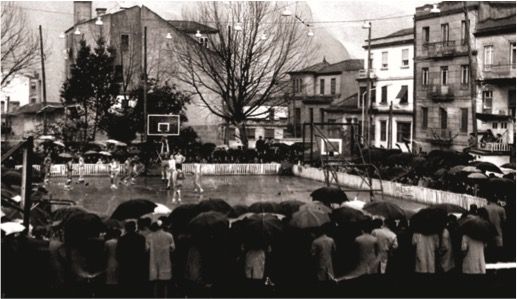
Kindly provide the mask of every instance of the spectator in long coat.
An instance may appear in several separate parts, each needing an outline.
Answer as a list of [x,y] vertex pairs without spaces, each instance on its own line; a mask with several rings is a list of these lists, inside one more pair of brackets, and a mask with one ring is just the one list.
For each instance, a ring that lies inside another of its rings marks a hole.
[[119,281],[123,290],[125,291],[125,297],[142,297],[142,287],[149,269],[145,267],[146,251],[146,241],[144,237],[136,232],[136,222],[130,221],[125,224],[125,229],[126,233],[119,239],[116,251],[119,268]]
[[462,238],[461,248],[465,255],[463,259],[462,268],[462,273],[469,274],[484,274],[486,271],[485,267],[485,263],[484,250],[485,246],[484,242],[474,239],[466,235],[465,234]]
[[358,251],[358,261],[357,266],[345,277],[352,278],[368,274],[374,274],[378,273],[379,269],[379,244],[377,238],[371,235],[371,224],[369,220],[363,224],[362,232],[359,236],[355,238],[355,244]]
[[378,227],[372,231],[372,236],[376,237],[378,241],[379,250],[380,268],[380,273],[384,274],[386,271],[389,256],[391,255],[394,250],[398,248],[397,235],[384,225],[384,222],[380,219],[374,219],[374,227]]
[[174,240],[172,234],[164,231],[158,223],[153,223],[151,226],[151,232],[146,237],[147,247],[149,251],[149,280],[154,284],[154,296],[157,297],[162,295],[165,299],[167,296],[167,287],[168,283],[172,278],[171,255],[175,248]]
[[438,251],[440,242],[437,234],[430,235],[426,235],[418,233],[414,233],[412,239],[412,244],[416,247],[415,268],[415,272],[420,273],[436,273],[436,252]]
[[500,257],[502,253],[503,243],[503,230],[502,228],[507,219],[505,209],[493,201],[489,201],[487,205],[483,208],[487,211],[489,222],[494,226],[495,230],[494,244],[494,248],[491,248],[490,257],[491,259],[496,260]]
[[316,279],[319,281],[327,281],[333,279],[334,277],[333,257],[336,251],[336,246],[334,240],[325,233],[323,233],[311,243],[311,254],[315,260],[316,268]]

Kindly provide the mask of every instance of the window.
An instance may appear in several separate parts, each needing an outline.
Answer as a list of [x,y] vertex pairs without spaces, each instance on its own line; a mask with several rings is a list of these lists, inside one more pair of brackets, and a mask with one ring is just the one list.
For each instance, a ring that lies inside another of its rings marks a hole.
[[381,102],[382,104],[386,104],[387,102],[387,96],[388,86],[383,86],[381,89]]
[[429,83],[429,69],[427,68],[422,68],[422,86],[427,86]]
[[269,110],[269,112],[268,119],[270,120],[274,120],[275,118],[275,110],[272,106]]
[[494,129],[498,129],[498,123],[497,122],[493,122],[492,124],[492,128]]
[[483,113],[486,113],[491,114],[492,112],[492,107],[493,91],[491,90],[484,90],[483,93]]
[[430,30],[429,32],[429,27],[423,27],[422,30],[422,36],[424,44],[429,42],[430,36],[429,34]]
[[508,90],[508,101],[509,115],[515,117],[516,113],[516,93],[515,89],[512,89]]
[[275,132],[274,128],[266,128],[264,131],[264,138],[273,138],[274,140],[275,136]]
[[441,129],[447,129],[447,110],[444,108],[440,108],[440,119]]
[[295,108],[294,123],[296,124],[300,124],[301,116],[301,109],[299,108]]
[[303,92],[303,81],[302,79],[298,79],[298,92],[301,93]]
[[505,122],[501,122],[500,125],[501,129],[507,129],[507,123]]
[[120,83],[124,82],[123,81],[123,66],[121,65],[116,65],[115,67],[115,71],[114,78],[115,82]]
[[198,40],[200,44],[204,46],[206,48],[208,48],[208,38],[206,37],[200,37]]
[[310,122],[314,122],[314,110],[313,108],[309,108],[309,115],[310,119],[309,117]]
[[336,123],[336,119],[328,119],[327,122],[330,123]]
[[400,98],[400,104],[407,104],[408,102],[408,86],[406,85],[402,85],[398,95],[397,98]]
[[322,108],[319,109],[320,115],[320,122],[325,122],[324,119],[324,109]]
[[448,66],[444,66],[440,67],[441,80],[441,84],[443,85],[447,85],[448,83]]
[[382,52],[382,69],[387,69],[388,67],[388,52]]
[[428,127],[428,108],[426,107],[422,107],[422,129],[427,129]]
[[371,102],[374,103],[376,102],[376,90],[374,85],[372,83],[370,94],[371,92]]
[[466,133],[468,130],[468,108],[461,108],[461,119],[460,128],[460,132]]
[[34,92],[36,89],[36,83],[35,82],[31,82],[30,86],[31,84],[31,88]]
[[320,79],[320,94],[325,94],[325,81],[324,79]]
[[510,64],[511,64],[513,68],[515,68],[516,58],[516,44],[514,41],[510,46]]
[[246,128],[246,134],[248,139],[255,139],[255,134],[256,128]]
[[466,23],[465,20],[462,20],[461,23],[461,43],[464,44],[466,43],[467,31]]
[[441,30],[442,38],[442,42],[447,43],[449,40],[449,24],[447,23],[443,24],[441,24]]
[[331,81],[331,94],[334,95],[336,94],[336,78],[332,78]]
[[37,99],[35,98],[31,98],[30,102],[31,104],[35,104],[37,101]]
[[400,143],[409,141],[411,138],[411,123],[409,122],[397,122],[397,142]]
[[359,92],[359,107],[363,107],[364,102],[366,102],[366,94],[367,88],[365,87],[360,87]]
[[121,36],[121,40],[120,45],[121,51],[127,51],[129,48],[129,35],[127,34],[122,34]]
[[409,49],[402,49],[402,67],[408,67],[409,65]]
[[462,65],[461,68],[461,84],[463,85],[467,85],[469,82],[469,66],[467,65]]
[[484,46],[484,63],[485,67],[493,64],[493,46],[491,45],[486,45],[488,46]]
[[387,137],[386,138],[387,122],[386,120],[381,120],[380,123],[380,141],[386,141]]

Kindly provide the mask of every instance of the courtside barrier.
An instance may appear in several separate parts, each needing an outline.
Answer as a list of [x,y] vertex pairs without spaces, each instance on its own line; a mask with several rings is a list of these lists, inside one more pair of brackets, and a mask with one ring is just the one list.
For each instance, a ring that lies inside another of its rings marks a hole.
[[[266,164],[201,164],[201,173],[204,175],[275,175],[279,173],[280,167],[280,163],[270,163]],[[84,164],[83,176],[92,176],[105,175],[109,174],[109,168],[107,164]],[[64,164],[51,165],[51,176],[66,176],[66,169]],[[194,172],[194,164],[188,163],[183,163],[183,172]],[[73,164],[72,176],[79,176],[79,164]],[[40,169],[40,165],[34,165],[33,167],[38,170]]]
[[[471,204],[475,204],[479,207],[485,206],[487,202],[486,199],[473,196],[472,195],[456,193],[416,186],[403,184],[395,182],[382,180],[382,186],[383,190],[386,195],[431,205],[434,204],[448,203],[458,205],[468,210]],[[295,176],[321,181],[325,180],[324,172],[320,169],[311,167],[306,167],[299,165],[293,165],[293,172]],[[342,172],[337,173],[338,181],[347,187],[364,189],[368,186],[362,177]],[[373,189],[380,189],[380,184],[379,180],[373,180]]]

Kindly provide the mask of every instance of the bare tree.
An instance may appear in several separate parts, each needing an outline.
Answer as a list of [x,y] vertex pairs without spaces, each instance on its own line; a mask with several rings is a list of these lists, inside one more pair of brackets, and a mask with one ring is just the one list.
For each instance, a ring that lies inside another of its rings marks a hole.
[[[272,102],[272,95],[280,94],[287,85],[278,83],[286,80],[289,72],[299,68],[315,52],[307,33],[307,26],[298,21],[295,17],[285,17],[281,15],[282,7],[273,2],[260,1],[238,2],[198,2],[194,13],[189,14],[187,18],[217,29],[218,33],[208,35],[208,50],[192,39],[186,39],[182,42],[175,43],[179,66],[178,72],[179,79],[191,86],[204,105],[214,114],[231,124],[239,128],[240,138],[244,148],[248,146],[246,131],[246,124],[249,118],[270,112],[260,112],[259,107],[278,105]],[[243,30],[235,30],[234,25],[240,25]],[[301,12],[295,12],[299,18]]]
[[1,87],[6,87],[17,74],[21,74],[30,69],[35,63],[39,62],[39,42],[37,34],[28,27],[26,16],[22,9],[12,2],[1,3],[1,82]]

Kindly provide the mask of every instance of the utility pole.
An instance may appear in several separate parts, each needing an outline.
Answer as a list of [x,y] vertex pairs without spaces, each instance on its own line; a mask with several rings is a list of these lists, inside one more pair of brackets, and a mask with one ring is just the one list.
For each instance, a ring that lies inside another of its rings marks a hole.
[[393,101],[392,103],[391,101],[389,110],[388,127],[388,136],[387,141],[388,139],[387,147],[388,149],[392,149],[393,138],[392,134],[393,128],[392,124],[393,120]]
[[44,106],[43,114],[44,118],[43,125],[43,130],[45,136],[47,133],[47,115],[46,110],[45,108],[47,104],[46,95],[46,79],[45,72],[44,51],[43,46],[42,31],[42,27],[40,24],[39,27],[40,49],[41,71],[42,69],[42,80],[43,100],[43,108]]
[[[370,129],[371,123],[370,124],[371,118],[371,81],[370,77],[371,61],[370,56],[371,58],[371,22],[368,22],[367,28],[368,30],[368,42],[367,65],[367,69],[366,73],[367,81],[367,101],[366,105],[367,109],[367,116],[364,121],[363,119],[363,125],[366,120],[366,124],[364,127],[366,128],[367,132],[366,131],[367,139],[367,144],[368,148],[370,148],[371,142],[371,127]],[[365,134],[365,132],[362,133]]]
[[147,125],[148,127],[147,120],[147,68],[147,26],[145,26],[144,29],[144,36],[143,41],[144,45],[143,60],[144,58],[143,75],[143,98],[144,104],[143,102],[144,108],[143,107],[144,112],[144,141],[147,142]]
[[476,148],[478,144],[478,133],[477,129],[476,108],[476,81],[475,83],[476,77],[476,71],[475,66],[473,62],[473,58],[471,46],[470,33],[470,21],[468,15],[467,1],[464,1],[463,3],[465,23],[465,36],[467,45],[468,53],[469,77],[471,102],[472,128],[475,139],[474,147]]

